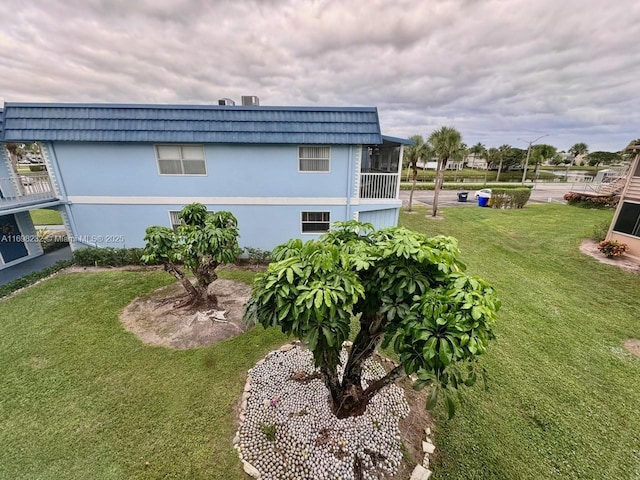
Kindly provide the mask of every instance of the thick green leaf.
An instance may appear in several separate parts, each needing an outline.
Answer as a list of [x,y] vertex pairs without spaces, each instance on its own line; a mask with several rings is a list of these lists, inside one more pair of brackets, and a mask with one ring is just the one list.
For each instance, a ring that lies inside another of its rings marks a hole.
[[433,386],[432,386],[431,390],[426,402],[426,409],[428,410],[432,410],[437,404],[438,397],[438,393],[439,389],[435,385]]

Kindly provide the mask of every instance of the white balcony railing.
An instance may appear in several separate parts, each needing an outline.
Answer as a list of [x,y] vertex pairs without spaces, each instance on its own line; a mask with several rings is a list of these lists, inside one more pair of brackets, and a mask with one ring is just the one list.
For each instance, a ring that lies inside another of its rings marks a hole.
[[18,206],[22,204],[48,200],[55,198],[55,194],[52,187],[48,174],[42,174],[40,175],[23,175],[15,177],[8,177],[0,178],[0,207],[14,206]]
[[361,173],[360,182],[360,198],[371,199],[396,199],[399,177],[397,173]]

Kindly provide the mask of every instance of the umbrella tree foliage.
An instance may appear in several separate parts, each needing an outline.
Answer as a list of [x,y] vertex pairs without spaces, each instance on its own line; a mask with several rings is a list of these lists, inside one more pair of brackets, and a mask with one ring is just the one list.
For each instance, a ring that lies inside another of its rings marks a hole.
[[[274,249],[274,261],[264,273],[258,275],[245,314],[245,319],[262,324],[265,328],[279,326],[285,333],[294,335],[308,344],[325,385],[329,390],[334,412],[340,418],[362,414],[373,396],[382,388],[407,374],[417,374],[417,389],[432,386],[426,408],[433,408],[441,391],[451,416],[455,409],[455,397],[462,386],[476,383],[478,368],[477,357],[485,352],[494,335],[492,329],[500,304],[491,286],[479,278],[466,274],[455,238],[440,236],[431,238],[399,226],[374,231],[371,225],[350,221],[336,223],[320,240],[292,240]],[[363,363],[381,346],[390,347],[399,355],[399,365],[365,388],[361,381]],[[340,368],[340,351],[350,332],[351,319],[358,318],[360,327],[344,365]]]
[[[146,229],[145,244],[142,260],[146,263],[162,264],[167,272],[175,276],[183,285],[189,297],[185,305],[195,308],[209,308],[218,306],[216,295],[208,291],[208,286],[218,278],[215,270],[220,264],[233,262],[241,252],[237,240],[239,235],[236,218],[229,211],[208,212],[204,204],[194,203],[184,207],[178,214],[181,223],[175,230],[161,226],[151,226]],[[185,274],[185,268],[190,270],[196,278],[195,285]]]

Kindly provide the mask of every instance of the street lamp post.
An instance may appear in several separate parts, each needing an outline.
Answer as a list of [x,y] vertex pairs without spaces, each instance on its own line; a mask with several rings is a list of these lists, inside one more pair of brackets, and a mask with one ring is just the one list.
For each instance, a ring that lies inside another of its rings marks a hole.
[[531,141],[528,141],[521,138],[517,139],[529,144],[528,145],[527,155],[526,158],[525,165],[521,182],[524,184],[526,180],[526,174],[527,172],[530,155],[532,144],[533,144],[542,138],[543,138],[550,135],[551,134],[545,134]]

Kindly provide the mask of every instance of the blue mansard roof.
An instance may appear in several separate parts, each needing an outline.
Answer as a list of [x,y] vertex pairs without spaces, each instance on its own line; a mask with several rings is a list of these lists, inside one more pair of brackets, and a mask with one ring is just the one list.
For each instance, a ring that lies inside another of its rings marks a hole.
[[50,141],[71,142],[144,142],[189,143],[317,144],[383,144],[376,107],[302,107],[177,105],[94,104],[34,103],[5,103],[0,122],[0,140],[8,142]]

